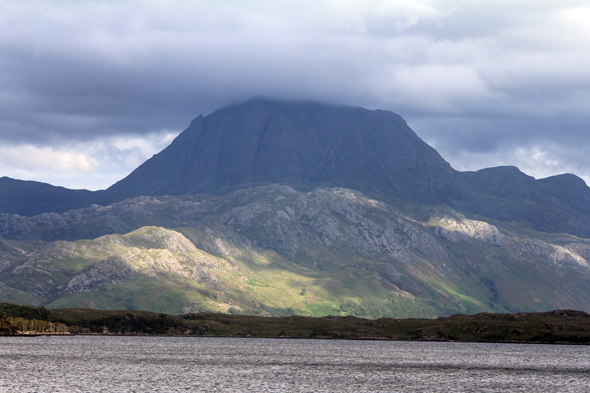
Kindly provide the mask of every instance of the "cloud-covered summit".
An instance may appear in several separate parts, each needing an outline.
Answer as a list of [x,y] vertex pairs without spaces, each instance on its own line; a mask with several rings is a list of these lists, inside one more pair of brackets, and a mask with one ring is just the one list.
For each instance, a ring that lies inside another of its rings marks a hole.
[[419,135],[436,147],[457,169],[475,169],[491,165],[512,164],[537,177],[570,171],[590,180],[586,154],[590,147],[588,104],[590,100],[590,7],[583,1],[540,2],[480,1],[297,1],[275,2],[253,1],[188,2],[0,1],[0,174],[39,180],[71,187],[105,188],[164,146],[198,114],[208,114],[219,107],[258,96],[286,99],[303,99],[387,109],[402,115]]

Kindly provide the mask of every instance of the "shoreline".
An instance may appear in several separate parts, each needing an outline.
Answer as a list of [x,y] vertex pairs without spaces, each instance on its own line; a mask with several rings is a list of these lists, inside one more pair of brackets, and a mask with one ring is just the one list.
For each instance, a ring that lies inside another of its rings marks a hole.
[[586,343],[562,341],[549,342],[539,341],[526,341],[510,340],[488,341],[466,340],[454,340],[434,339],[430,340],[418,339],[406,339],[382,337],[345,338],[333,337],[310,337],[260,336],[239,336],[207,335],[188,335],[176,334],[172,335],[162,334],[129,334],[107,333],[39,333],[35,334],[24,334],[0,335],[0,340],[4,337],[40,337],[44,336],[59,337],[89,336],[114,337],[162,338],[223,338],[246,339],[275,339],[298,340],[316,340],[361,341],[413,342],[459,343],[486,344],[521,344],[544,345],[565,345],[586,346],[590,345],[590,343]]
[[590,345],[590,314],[574,310],[558,310],[546,312],[509,314],[485,313],[472,315],[460,314],[434,319],[403,319],[381,318],[375,320],[348,316],[302,317],[298,316],[270,317],[209,313],[194,313],[174,315],[145,311],[123,310],[65,309],[48,309],[2,303],[0,307],[0,316],[4,321],[0,334],[25,337],[40,336],[63,336],[84,335],[156,337],[204,337],[339,340],[450,342],[580,345]]

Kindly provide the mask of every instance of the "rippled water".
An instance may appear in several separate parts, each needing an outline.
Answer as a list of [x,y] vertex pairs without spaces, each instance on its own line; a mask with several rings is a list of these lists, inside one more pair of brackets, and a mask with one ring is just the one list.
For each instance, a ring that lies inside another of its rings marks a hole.
[[0,337],[0,392],[266,392],[590,392],[590,346],[567,346],[414,342],[206,338],[76,336],[71,337]]

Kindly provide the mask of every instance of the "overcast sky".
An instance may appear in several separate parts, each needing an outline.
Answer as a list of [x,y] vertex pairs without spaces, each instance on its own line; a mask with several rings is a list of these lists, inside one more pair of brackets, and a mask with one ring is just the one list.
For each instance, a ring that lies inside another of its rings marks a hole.
[[590,7],[589,1],[498,0],[432,1],[295,1],[0,1],[0,176],[36,180],[73,188],[99,189],[108,187],[165,146],[199,114],[205,115],[223,106],[256,96],[315,100],[389,110],[401,114],[418,135],[433,146],[458,170],[473,170],[500,165],[515,165],[536,178],[567,172],[578,174],[590,184]]

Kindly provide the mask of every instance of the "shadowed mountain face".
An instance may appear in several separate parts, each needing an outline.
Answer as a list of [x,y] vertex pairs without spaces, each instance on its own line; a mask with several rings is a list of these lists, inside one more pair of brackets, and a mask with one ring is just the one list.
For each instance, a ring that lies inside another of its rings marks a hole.
[[87,207],[94,203],[104,205],[139,196],[186,195],[203,193],[221,195],[238,189],[275,183],[289,185],[300,191],[308,191],[317,187],[344,187],[361,191],[378,199],[395,198],[416,203],[447,205],[457,210],[516,224],[539,231],[568,233],[583,237],[590,237],[590,190],[582,179],[570,174],[537,180],[512,167],[489,168],[474,172],[456,172],[437,152],[418,137],[397,114],[387,111],[305,102],[281,102],[266,100],[252,100],[247,103],[225,107],[205,117],[200,116],[165,149],[148,160],[129,175],[106,190],[93,193],[85,190],[69,190],[40,183],[18,181],[6,178],[0,179],[0,212],[33,215],[45,212],[62,212],[75,208]]
[[573,174],[564,174],[538,180],[523,173],[517,167],[497,167],[480,170],[476,172],[464,172],[460,174],[461,181],[468,186],[455,204],[451,206],[460,210],[503,221],[515,223],[523,227],[546,232],[564,232],[587,238],[590,237],[590,189],[583,180]]
[[48,212],[54,212],[61,213],[70,210],[85,207],[97,201],[102,192],[94,192],[86,190],[73,190],[44,183],[32,181],[25,181],[2,177],[0,180],[0,212],[4,213],[31,216]]
[[147,161],[126,178],[109,188],[106,193],[111,202],[141,195],[172,195],[221,192],[246,186],[274,183],[288,184],[302,190],[318,187],[347,187],[366,192],[376,192],[424,202],[430,201],[447,185],[452,181],[456,173],[438,153],[416,136],[401,117],[388,111],[372,111],[361,108],[323,105],[312,103],[285,103],[262,100],[254,100],[242,105],[226,107],[206,117],[199,117],[167,148]]

